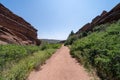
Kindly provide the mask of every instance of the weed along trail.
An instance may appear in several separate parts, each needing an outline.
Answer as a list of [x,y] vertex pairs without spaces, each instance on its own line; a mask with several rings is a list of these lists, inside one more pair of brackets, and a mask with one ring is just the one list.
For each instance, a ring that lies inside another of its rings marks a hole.
[[32,71],[29,76],[27,80],[90,80],[90,77],[83,67],[77,63],[77,61],[70,56],[68,47],[63,46],[58,50],[57,51],[54,55],[53,53],[53,55],[50,59],[46,61],[46,64],[39,68],[41,69],[38,71]]

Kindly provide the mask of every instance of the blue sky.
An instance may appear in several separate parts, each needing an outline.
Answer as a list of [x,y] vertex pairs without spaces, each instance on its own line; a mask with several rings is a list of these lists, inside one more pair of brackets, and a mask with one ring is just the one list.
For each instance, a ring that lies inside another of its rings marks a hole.
[[41,39],[58,39],[62,40],[66,39],[69,34],[71,31],[72,30],[75,32],[79,30],[83,25],[89,22],[91,22],[92,19],[98,15],[101,14],[102,11],[105,10],[109,11],[110,10],[117,4],[120,2],[120,0],[0,0],[1,3],[11,10],[11,11],[25,19],[28,22],[35,27],[38,31],[38,37]]

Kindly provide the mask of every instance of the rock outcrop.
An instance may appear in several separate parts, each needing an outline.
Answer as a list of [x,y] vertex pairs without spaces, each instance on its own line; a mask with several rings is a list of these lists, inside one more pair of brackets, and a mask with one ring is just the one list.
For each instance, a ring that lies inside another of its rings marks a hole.
[[32,44],[37,45],[35,44],[39,45],[40,43],[40,42],[37,38],[37,31],[32,25],[27,22],[22,18],[13,13],[8,9],[1,4],[0,5],[0,44],[6,43],[7,44],[16,44],[27,45]]
[[113,8],[113,9],[108,12],[107,11],[103,11],[102,14],[94,18],[91,23],[88,23],[81,28],[78,32],[75,33],[78,34],[82,32],[92,31],[92,30],[95,26],[103,24],[108,23],[119,20],[120,18],[120,3]]

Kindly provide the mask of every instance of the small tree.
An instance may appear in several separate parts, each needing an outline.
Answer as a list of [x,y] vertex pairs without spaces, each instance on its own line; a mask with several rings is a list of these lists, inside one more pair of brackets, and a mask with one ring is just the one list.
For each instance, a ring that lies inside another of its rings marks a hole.
[[69,35],[69,37],[74,35],[75,33],[74,34],[73,29]]

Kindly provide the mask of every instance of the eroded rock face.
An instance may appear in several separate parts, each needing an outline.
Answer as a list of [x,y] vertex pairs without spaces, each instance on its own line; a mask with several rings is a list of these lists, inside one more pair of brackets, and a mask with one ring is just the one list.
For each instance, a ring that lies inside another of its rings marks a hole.
[[37,36],[37,31],[32,25],[27,22],[22,18],[16,15],[6,8],[1,4],[0,5],[0,40],[2,43],[0,43],[0,44],[4,43],[5,41],[5,43],[18,44],[22,44],[22,45],[26,44],[30,45],[28,44],[40,44],[40,41],[38,41]]
[[87,31],[92,31],[92,30],[95,26],[107,23],[119,20],[120,18],[120,3],[113,8],[113,9],[108,12],[107,11],[103,11],[101,15],[99,15],[93,19],[91,23],[87,24],[81,28],[77,33],[76,31],[76,34]]

